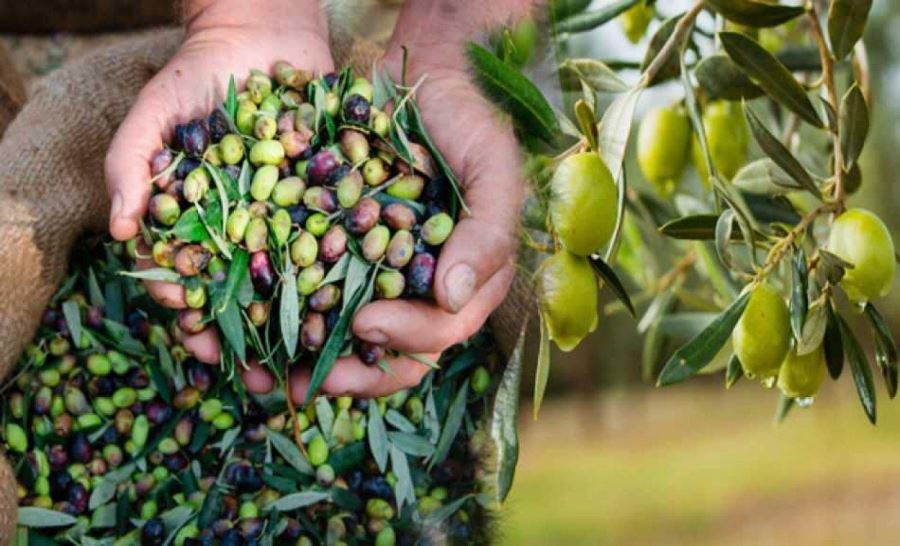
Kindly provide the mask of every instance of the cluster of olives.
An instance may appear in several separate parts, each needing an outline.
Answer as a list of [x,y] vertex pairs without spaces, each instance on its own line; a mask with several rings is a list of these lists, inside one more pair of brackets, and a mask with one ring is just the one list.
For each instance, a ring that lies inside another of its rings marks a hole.
[[[644,116],[639,129],[637,147],[638,165],[645,179],[666,197],[677,189],[689,161],[691,160],[704,186],[709,188],[709,174],[704,154],[698,138],[693,133],[687,111],[681,104],[655,107]],[[712,162],[719,175],[728,181],[746,164],[749,152],[750,135],[740,102],[718,100],[708,103],[703,111],[702,120]]]
[[595,330],[598,324],[598,280],[590,261],[591,257],[608,244],[615,229],[616,219],[617,186],[608,168],[596,151],[585,151],[568,156],[557,167],[550,182],[549,217],[558,248],[556,252],[542,263],[537,273],[537,289],[542,315],[547,323],[549,336],[564,352],[574,349],[583,338]]
[[[784,298],[772,284],[764,281],[754,286],[746,307],[732,334],[733,351],[741,364],[745,375],[770,383],[775,380],[785,396],[795,399],[807,399],[815,395],[824,380],[826,369],[824,346],[820,344],[801,353],[798,344],[793,342],[789,310]],[[895,271],[894,245],[887,227],[874,213],[863,209],[850,209],[839,216],[833,224],[828,243],[828,250],[852,266],[846,270],[839,285],[853,303],[863,305],[888,294]]]
[[[26,518],[32,540],[85,541],[90,539],[124,544],[194,546],[353,544],[414,544],[422,534],[439,530],[453,544],[484,543],[489,514],[474,498],[489,491],[494,449],[484,420],[485,401],[497,386],[489,371],[498,365],[491,337],[482,332],[463,346],[448,349],[441,363],[449,372],[435,371],[423,385],[377,399],[318,398],[298,414],[277,396],[250,397],[217,367],[198,363],[180,346],[181,331],[172,312],[153,305],[139,283],[127,278],[122,310],[112,309],[99,293],[114,301],[118,265],[104,266],[93,260],[94,268],[77,271],[45,312],[40,330],[16,366],[1,409],[5,454],[15,471],[21,509],[35,511]],[[453,425],[451,406],[461,405],[467,426]]]
[[[180,323],[191,334],[206,328],[226,304],[225,286],[238,287],[244,322],[248,339],[266,338],[266,328],[276,323],[275,333],[289,337],[289,328],[308,357],[320,352],[342,313],[351,313],[372,298],[431,298],[437,255],[453,230],[458,203],[447,178],[442,174],[431,153],[386,112],[374,106],[375,88],[366,78],[353,78],[349,71],[316,78],[281,61],[274,67],[274,80],[265,73],[253,70],[243,91],[230,97],[232,113],[226,107],[177,127],[171,147],[161,150],[151,163],[156,188],[148,204],[147,229],[132,246],[136,255],[151,256],[158,268],[171,270],[185,287],[185,304]],[[359,343],[358,353],[369,365],[382,361],[384,349]],[[297,328],[269,316],[284,308],[300,310]],[[360,285],[373,287],[353,309],[349,304]],[[363,284],[349,271],[365,271]],[[286,307],[284,298],[297,300]]]

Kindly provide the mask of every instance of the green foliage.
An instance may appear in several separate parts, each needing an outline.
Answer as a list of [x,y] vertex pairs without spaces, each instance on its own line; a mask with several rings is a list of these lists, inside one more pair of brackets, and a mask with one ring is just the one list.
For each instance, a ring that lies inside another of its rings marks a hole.
[[[801,6],[755,0],[704,0],[684,13],[652,22],[641,62],[566,57],[567,42],[573,33],[599,32],[638,2],[618,1],[592,11],[562,9],[560,2],[551,4],[553,40],[559,51],[558,74],[567,109],[556,130],[578,140],[548,138],[552,108],[520,81],[521,71],[497,59],[470,59],[484,91],[512,114],[523,142],[544,141],[545,148],[530,147],[530,189],[524,245],[532,268],[563,247],[556,224],[566,220],[547,216],[559,194],[548,183],[557,167],[575,153],[598,153],[617,184],[616,230],[608,246],[589,258],[599,279],[618,300],[608,308],[643,316],[637,329],[647,336],[641,365],[645,376],[656,372],[669,341],[691,339],[663,362],[658,385],[671,385],[702,372],[724,370],[728,388],[745,376],[740,362],[728,349],[727,342],[748,301],[740,286],[766,282],[789,304],[789,321],[784,322],[797,359],[821,349],[830,377],[837,379],[847,360],[866,415],[875,422],[874,382],[862,349],[843,315],[841,292],[852,289],[845,277],[855,266],[828,249],[829,225],[847,209],[847,196],[856,190],[862,177],[858,162],[869,136],[871,109],[865,63],[842,62],[857,53],[871,6],[871,1],[831,0],[827,20],[816,2]],[[625,158],[630,149],[633,119],[647,87],[680,76],[693,133],[693,157],[700,184],[676,184],[674,195],[658,191],[644,179],[625,185]],[[874,342],[876,360],[891,398],[897,393],[898,372],[896,343],[870,301],[865,307]],[[540,406],[549,376],[549,341],[547,317],[543,317],[535,392],[535,413]],[[706,121],[713,104],[746,120],[744,133],[731,121],[712,128]],[[806,407],[811,400],[782,396],[777,414],[783,419],[793,407]],[[726,21],[725,28],[711,26],[702,11],[721,15]],[[624,70],[641,70],[637,85],[629,86]],[[486,67],[503,76],[484,81]],[[611,266],[623,255],[621,273]]]

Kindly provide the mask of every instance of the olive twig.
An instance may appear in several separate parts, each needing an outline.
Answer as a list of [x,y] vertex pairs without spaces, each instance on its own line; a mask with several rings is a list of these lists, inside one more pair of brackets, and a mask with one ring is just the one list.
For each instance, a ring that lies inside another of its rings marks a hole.
[[756,275],[756,279],[760,280],[770,273],[773,268],[779,263],[789,249],[795,242],[821,215],[835,211],[838,205],[835,203],[825,203],[810,212],[786,235],[775,243],[770,250],[765,263]]
[[689,32],[693,28],[693,24],[700,12],[704,9],[705,5],[704,0],[697,0],[690,10],[680,19],[672,34],[644,72],[639,85],[645,87],[654,80],[658,73],[664,68],[670,57],[680,45],[682,41]]
[[[838,98],[834,75],[834,61],[830,53],[819,18],[819,13],[815,2],[809,1],[807,5],[807,14],[813,34],[819,50],[822,67],[822,77],[829,103],[835,114],[835,119],[840,119],[840,103]],[[835,212],[841,212],[846,198],[845,175],[843,167],[843,156],[838,129],[835,124],[829,124],[829,129],[832,135],[833,144],[835,185],[834,192],[834,199],[836,203]]]

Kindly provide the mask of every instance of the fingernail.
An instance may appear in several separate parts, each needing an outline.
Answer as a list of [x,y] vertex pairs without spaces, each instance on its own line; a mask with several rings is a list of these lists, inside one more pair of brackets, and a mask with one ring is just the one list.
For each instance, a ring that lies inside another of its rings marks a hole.
[[474,295],[476,278],[474,270],[466,264],[457,264],[450,269],[445,277],[445,286],[448,302],[453,312],[457,312],[469,302]]
[[389,340],[386,334],[381,331],[376,329],[372,329],[358,334],[360,338],[370,343],[381,345],[386,344]]
[[115,192],[112,198],[111,204],[110,217],[111,219],[115,219],[120,216],[123,205],[123,200],[122,196],[119,192]]

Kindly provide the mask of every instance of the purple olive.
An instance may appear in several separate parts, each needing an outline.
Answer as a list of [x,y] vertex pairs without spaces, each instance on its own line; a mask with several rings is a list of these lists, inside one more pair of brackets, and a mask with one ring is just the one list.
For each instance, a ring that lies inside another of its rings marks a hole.
[[266,298],[272,295],[276,279],[276,275],[268,255],[266,252],[255,252],[251,255],[249,268],[251,279],[256,292]]
[[346,251],[347,245],[347,235],[344,229],[340,226],[335,225],[330,228],[322,238],[319,248],[319,256],[321,260],[327,263],[335,263],[341,258]]
[[344,119],[348,121],[360,123],[367,123],[369,119],[371,107],[369,101],[363,96],[354,94],[350,96],[345,100],[343,110]]
[[335,307],[340,302],[341,290],[334,284],[327,284],[317,289],[309,298],[309,307],[314,311],[321,312],[325,312]]
[[198,158],[202,157],[208,146],[210,141],[209,134],[209,128],[205,119],[195,119],[185,125],[181,135],[181,143],[184,150],[187,154]]
[[347,225],[350,232],[356,235],[363,235],[373,228],[377,224],[381,211],[381,205],[374,199],[370,197],[365,197],[350,211]]
[[362,362],[368,365],[374,365],[379,363],[385,356],[385,351],[383,347],[378,345],[367,342],[361,342],[357,350],[357,354]]
[[332,173],[339,166],[339,162],[335,155],[330,150],[322,150],[314,155],[309,161],[307,165],[307,176],[309,184],[314,185],[321,185],[325,184]]
[[305,348],[312,351],[317,351],[324,345],[326,334],[325,318],[321,313],[313,312],[309,312],[303,320],[300,333],[300,337],[301,345]]
[[219,142],[230,130],[228,120],[224,112],[220,109],[215,109],[207,118],[207,124],[209,128],[209,136],[213,142]]
[[417,296],[426,296],[431,290],[434,277],[436,262],[434,256],[426,252],[422,252],[414,256],[411,261],[406,274],[406,284],[408,292],[412,295]]
[[203,322],[203,311],[198,309],[183,309],[178,311],[178,326],[184,333],[193,335],[201,332],[205,330],[206,326]]

